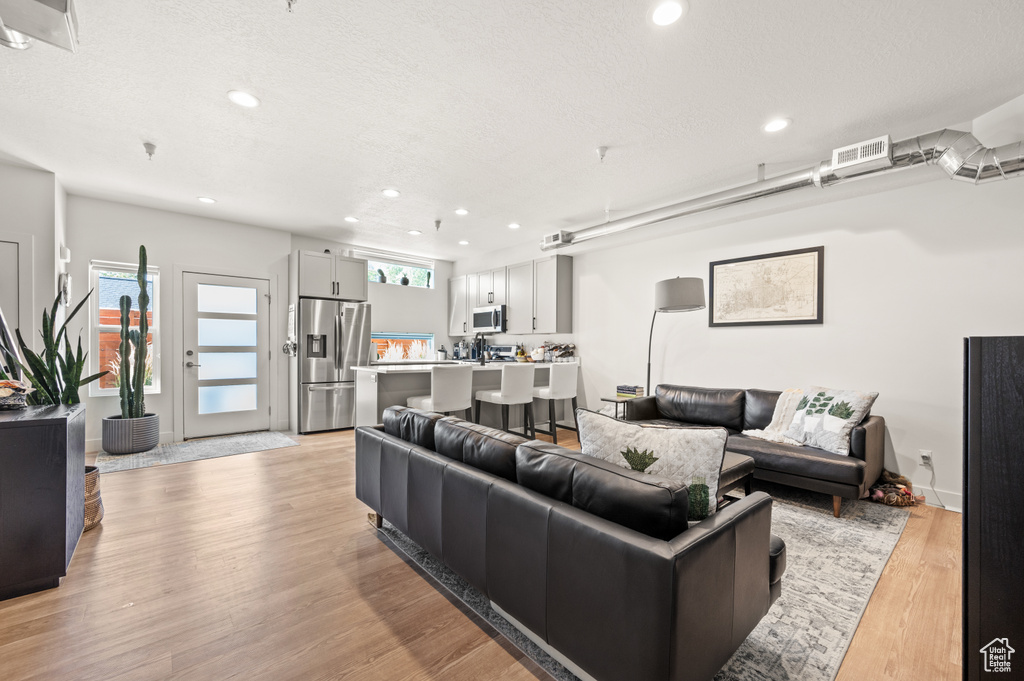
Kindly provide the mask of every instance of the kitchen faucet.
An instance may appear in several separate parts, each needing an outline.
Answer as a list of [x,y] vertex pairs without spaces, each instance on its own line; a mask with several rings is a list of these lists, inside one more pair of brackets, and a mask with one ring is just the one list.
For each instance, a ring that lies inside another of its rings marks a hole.
[[474,344],[478,346],[478,353],[480,361],[480,366],[485,366],[484,349],[484,344],[485,336],[483,332],[478,332],[475,336],[474,340]]

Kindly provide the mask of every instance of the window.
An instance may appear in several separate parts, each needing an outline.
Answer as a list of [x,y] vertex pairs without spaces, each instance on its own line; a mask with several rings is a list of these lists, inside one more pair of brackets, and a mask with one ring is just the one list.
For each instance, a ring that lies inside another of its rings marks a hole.
[[[137,271],[138,265],[93,261],[90,265],[90,281],[93,292],[90,302],[91,314],[90,324],[91,330],[90,373],[105,371],[111,372],[90,385],[90,396],[115,395],[119,394],[120,376],[120,297],[127,294],[132,300],[131,327],[137,327],[139,318]],[[151,265],[147,269],[147,292],[150,298],[147,314],[149,329],[147,338],[149,345],[146,364],[146,394],[160,393],[159,269]]]
[[376,347],[376,361],[427,360],[434,360],[434,334],[400,333],[371,333],[371,344]]
[[[434,279],[434,261],[403,254],[393,254],[381,251],[361,250],[354,251],[355,257],[366,258],[368,262],[368,281],[372,283],[385,283],[391,285],[403,285],[401,279],[406,276],[409,280],[407,286],[425,288],[436,288],[436,283]],[[381,281],[382,272],[386,281]]]

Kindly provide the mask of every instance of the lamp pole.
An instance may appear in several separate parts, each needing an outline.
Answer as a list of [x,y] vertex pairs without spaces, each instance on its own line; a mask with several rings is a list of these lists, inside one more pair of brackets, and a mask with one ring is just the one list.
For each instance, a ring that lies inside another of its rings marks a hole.
[[655,321],[658,313],[658,309],[655,309],[652,318],[650,329],[648,353],[646,390],[645,395],[651,395],[651,365],[652,353],[653,333]]

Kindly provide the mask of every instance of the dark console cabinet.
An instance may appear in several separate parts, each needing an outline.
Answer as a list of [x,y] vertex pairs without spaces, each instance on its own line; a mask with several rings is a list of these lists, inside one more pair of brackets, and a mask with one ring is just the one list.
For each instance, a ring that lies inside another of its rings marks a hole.
[[965,340],[964,473],[963,532],[963,680],[970,681],[992,678],[1024,680],[1024,600],[1021,596],[1021,581],[1024,576],[1024,337],[973,337]]
[[70,405],[29,407],[23,410],[0,411],[0,600],[58,586],[65,575],[83,529],[84,521],[84,471],[85,407],[80,405]]

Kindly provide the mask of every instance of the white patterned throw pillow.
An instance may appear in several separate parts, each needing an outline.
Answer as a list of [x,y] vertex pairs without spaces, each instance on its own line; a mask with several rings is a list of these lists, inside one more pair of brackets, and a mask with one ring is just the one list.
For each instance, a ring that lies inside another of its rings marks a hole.
[[820,387],[811,387],[805,389],[790,427],[785,436],[809,446],[816,447],[841,455],[848,455],[850,446],[850,433],[866,416],[878,395],[878,392],[866,393],[849,390],[838,390]]
[[674,427],[635,424],[619,420],[599,413],[578,409],[576,413],[580,441],[583,453],[623,467],[683,482],[690,487],[690,520],[702,519],[715,513],[718,486],[728,433],[724,428]]

